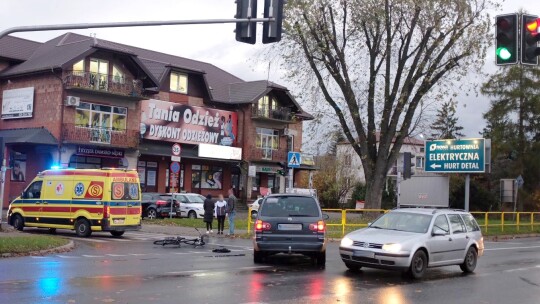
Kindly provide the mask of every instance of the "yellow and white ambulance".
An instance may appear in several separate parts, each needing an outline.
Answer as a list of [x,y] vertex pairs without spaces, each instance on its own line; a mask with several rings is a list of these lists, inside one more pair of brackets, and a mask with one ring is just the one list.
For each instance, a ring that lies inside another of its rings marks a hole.
[[139,230],[141,226],[141,194],[138,174],[136,170],[105,169],[70,169],[48,170],[39,173],[20,196],[11,202],[8,211],[8,223],[21,231],[25,226],[34,227],[49,228],[53,232],[57,229],[70,229],[75,230],[78,236],[87,237],[94,231],[109,231],[114,236],[122,236],[126,230]]

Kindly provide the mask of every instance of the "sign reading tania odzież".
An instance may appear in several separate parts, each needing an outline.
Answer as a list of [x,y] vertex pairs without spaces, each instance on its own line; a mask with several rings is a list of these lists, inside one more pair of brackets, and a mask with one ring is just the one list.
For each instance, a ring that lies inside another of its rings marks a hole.
[[234,112],[175,103],[151,99],[142,101],[142,108],[140,132],[145,139],[197,144],[204,143],[219,145],[232,146],[236,140],[237,130],[237,114]]
[[466,139],[450,140],[434,140],[425,142],[425,172],[454,173],[481,173],[485,172],[485,139]]

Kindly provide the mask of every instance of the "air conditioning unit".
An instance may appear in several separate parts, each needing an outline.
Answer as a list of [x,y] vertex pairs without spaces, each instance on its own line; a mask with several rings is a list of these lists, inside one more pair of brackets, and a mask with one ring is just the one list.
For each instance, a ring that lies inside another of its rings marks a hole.
[[66,101],[66,106],[79,106],[80,104],[80,99],[79,97],[71,96],[67,96]]
[[283,136],[289,136],[290,134],[290,129],[288,128],[284,128],[283,131]]

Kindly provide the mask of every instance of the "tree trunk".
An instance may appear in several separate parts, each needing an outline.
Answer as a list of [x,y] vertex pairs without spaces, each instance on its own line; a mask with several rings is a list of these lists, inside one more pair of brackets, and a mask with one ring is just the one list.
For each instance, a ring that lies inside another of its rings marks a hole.
[[379,176],[375,175],[376,176],[366,177],[366,194],[365,209],[380,209],[382,201],[382,192],[384,188],[385,182],[384,184],[385,178],[384,174]]

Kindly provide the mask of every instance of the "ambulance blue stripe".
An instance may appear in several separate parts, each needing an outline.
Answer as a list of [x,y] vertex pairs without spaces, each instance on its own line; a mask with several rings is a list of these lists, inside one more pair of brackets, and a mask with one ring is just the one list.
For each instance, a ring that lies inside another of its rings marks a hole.
[[[121,202],[115,201],[111,202],[91,200],[72,200],[74,201],[66,200],[59,200],[39,199],[47,201],[50,204],[81,205],[92,205],[99,206],[108,205],[112,207],[127,207],[128,205],[135,206],[140,206],[141,204],[140,202],[128,201]],[[18,203],[24,204],[35,203],[36,199],[26,199],[22,200],[15,201]]]

